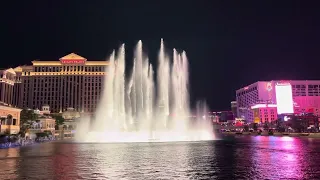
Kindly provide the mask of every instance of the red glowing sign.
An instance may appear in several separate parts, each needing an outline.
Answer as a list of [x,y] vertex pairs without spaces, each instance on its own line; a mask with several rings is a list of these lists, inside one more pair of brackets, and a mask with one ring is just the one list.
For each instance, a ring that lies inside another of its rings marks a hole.
[[306,111],[309,113],[314,113],[314,108],[310,108]]
[[237,118],[235,120],[235,126],[242,126],[244,124],[242,120]]
[[77,60],[71,59],[73,60],[61,60],[61,63],[64,64],[84,64],[85,62],[85,60]]

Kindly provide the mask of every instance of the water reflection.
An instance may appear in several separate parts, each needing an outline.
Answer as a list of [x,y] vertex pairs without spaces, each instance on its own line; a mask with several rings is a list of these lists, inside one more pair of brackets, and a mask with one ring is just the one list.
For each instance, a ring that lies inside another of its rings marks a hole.
[[[18,163],[17,158],[19,155],[19,150],[14,148],[10,149],[5,150],[7,151],[0,151],[0,175],[0,179],[2,179],[1,177],[5,177],[8,179],[17,179],[17,174],[16,172],[18,168],[17,165]],[[4,162],[6,163],[3,163]]]
[[17,170],[18,174],[18,179],[22,179],[27,177],[31,179],[42,179],[47,178],[52,179],[54,176],[54,171],[53,171],[55,167],[52,163],[52,161],[51,157],[55,156],[54,150],[55,146],[52,144],[48,144],[44,147],[46,148],[42,148],[41,149],[42,145],[28,146],[29,147],[19,148],[14,149],[20,152],[16,159],[18,162]]
[[292,178],[295,179],[299,179],[304,178],[303,170],[301,166],[304,162],[303,161],[303,152],[306,152],[301,148],[303,148],[302,139],[300,139],[289,137],[273,137],[261,136],[258,138],[253,138],[253,142],[254,144],[251,149],[252,158],[256,160],[255,169],[258,173],[254,174],[254,178],[257,179],[265,178],[272,179],[281,179],[283,178],[288,179]]
[[264,136],[248,137],[244,137],[226,138],[220,141],[196,142],[164,143],[143,143],[121,144],[85,144],[63,143],[46,143],[22,148],[4,149],[0,150],[0,179],[122,179],[201,179],[291,179],[314,179],[320,175],[320,168],[318,164],[320,161],[320,139],[314,139],[312,140],[287,137],[268,137]]
[[51,149],[50,154],[51,152],[50,158],[48,158],[48,163],[51,168],[48,168],[50,172],[49,172],[53,180],[54,179],[65,179],[65,174],[68,174],[67,178],[72,179],[77,179],[78,175],[76,169],[77,166],[76,161],[77,156],[78,152],[78,147],[74,144],[61,144],[57,145],[53,143],[49,143],[48,145],[44,147],[45,149],[49,145]]

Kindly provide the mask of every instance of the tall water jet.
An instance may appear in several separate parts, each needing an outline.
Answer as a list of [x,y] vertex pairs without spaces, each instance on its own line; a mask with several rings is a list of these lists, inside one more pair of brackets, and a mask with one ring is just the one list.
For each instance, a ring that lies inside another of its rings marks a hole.
[[[143,58],[142,41],[140,40],[137,45],[135,52],[135,71],[134,69],[135,74],[134,78],[135,84],[136,105],[136,112],[135,116],[136,120],[141,119],[142,119],[144,115],[143,114],[144,110],[143,101],[144,96],[143,87]],[[137,123],[140,125],[139,120]]]
[[158,121],[162,122],[161,125],[165,128],[167,128],[168,118],[170,112],[169,109],[169,88],[170,78],[169,80],[170,74],[170,64],[169,59],[165,53],[165,49],[163,39],[161,39],[161,43],[160,48],[158,59],[157,81],[158,85],[158,93],[157,106],[158,110],[157,113]]
[[187,120],[187,118],[190,114],[188,86],[188,71],[187,60],[186,56],[182,57],[182,55],[177,53],[177,52],[174,48],[173,53],[173,64],[171,72],[171,80],[172,104],[172,108],[171,106],[172,111],[175,115],[173,119],[173,125],[174,129],[181,131],[182,131],[186,130]]
[[92,128],[88,130],[82,126],[76,132],[82,134],[77,140],[87,142],[131,142],[156,141],[174,141],[207,140],[213,137],[208,135],[214,133],[207,128],[207,121],[198,121],[199,125],[195,128],[189,126],[190,121],[189,92],[189,83],[188,60],[185,52],[180,54],[174,49],[172,66],[170,60],[165,51],[163,40],[162,39],[158,59],[157,86],[154,82],[154,75],[153,66],[149,63],[149,59],[144,55],[142,43],[143,42],[139,41],[134,52],[134,63],[129,80],[125,82],[125,48],[123,44],[117,53],[113,52],[109,59],[109,64],[106,69],[106,74],[104,82],[104,86],[101,99],[96,112]]
[[117,55],[117,60],[115,64],[116,68],[115,74],[114,85],[114,112],[115,114],[112,116],[117,119],[118,119],[116,126],[120,128],[122,130],[126,130],[127,128],[126,119],[125,113],[126,115],[125,108],[125,59],[125,50],[124,45],[122,45],[119,50],[118,54]]
[[105,131],[103,130],[113,131],[118,130],[118,128],[112,118],[113,118],[113,113],[114,109],[113,105],[114,101],[113,83],[115,74],[115,52],[113,51],[109,58],[109,64],[105,69],[106,76],[105,76],[104,80],[104,84],[102,96],[97,109],[95,119],[93,123],[93,130],[96,131]]
[[136,114],[136,99],[135,84],[135,80],[134,82],[135,76],[135,70],[136,62],[134,58],[132,73],[130,79],[128,83],[128,88],[127,93],[128,101],[127,114],[128,112],[127,118],[129,118],[129,123],[131,128],[135,127],[134,126],[134,119],[133,115]]

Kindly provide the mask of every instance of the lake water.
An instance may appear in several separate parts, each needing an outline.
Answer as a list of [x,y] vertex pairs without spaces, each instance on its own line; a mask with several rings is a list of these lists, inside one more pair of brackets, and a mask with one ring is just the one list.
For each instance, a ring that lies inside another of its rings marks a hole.
[[319,179],[320,175],[320,139],[315,139],[282,137],[240,136],[238,137],[224,137],[220,140],[203,142],[138,143],[122,144],[79,144],[67,142],[58,142],[38,144],[26,147],[18,148],[4,149],[0,150],[0,179],[87,179],[207,179],[221,179],[225,180],[236,179]]

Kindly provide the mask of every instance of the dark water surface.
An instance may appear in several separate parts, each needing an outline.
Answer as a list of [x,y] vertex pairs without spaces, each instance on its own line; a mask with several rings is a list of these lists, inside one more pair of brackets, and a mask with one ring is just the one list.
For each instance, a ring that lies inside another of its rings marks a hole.
[[320,139],[295,138],[287,137],[278,137],[246,136],[244,137],[226,137],[221,140],[202,142],[152,143],[108,144],[80,144],[64,142],[59,142],[39,144],[27,147],[6,149],[0,150],[0,179],[86,179],[190,179],[222,179],[226,180],[231,179],[320,179]]

